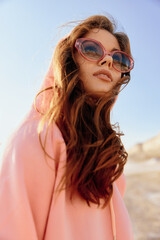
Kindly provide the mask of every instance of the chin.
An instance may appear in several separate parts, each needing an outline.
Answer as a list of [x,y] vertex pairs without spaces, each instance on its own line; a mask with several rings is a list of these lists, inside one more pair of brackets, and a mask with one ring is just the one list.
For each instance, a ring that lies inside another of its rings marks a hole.
[[100,89],[96,89],[95,91],[99,93],[103,93],[101,94],[109,92],[111,89],[109,88],[110,89],[106,88],[108,89],[102,88]]
[[88,92],[90,93],[96,97],[101,97],[105,95],[105,94],[109,92],[109,90],[103,90],[105,89],[101,90],[92,91]]
[[89,93],[97,95],[101,95],[101,96],[110,91],[112,88],[108,87],[110,88],[107,87],[106,89],[106,86],[101,86],[95,87],[95,86],[92,88],[86,88],[85,91]]

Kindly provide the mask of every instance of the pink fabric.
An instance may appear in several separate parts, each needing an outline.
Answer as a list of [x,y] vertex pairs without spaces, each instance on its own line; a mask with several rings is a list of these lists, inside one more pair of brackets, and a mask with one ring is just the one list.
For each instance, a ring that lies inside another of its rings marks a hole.
[[[39,142],[37,130],[38,123],[40,119],[40,114],[36,112],[33,106],[21,124],[12,134],[8,140],[1,160],[0,177],[0,239],[3,240],[87,240],[113,240],[112,226],[113,222],[109,205],[104,209],[99,209],[93,204],[89,207],[83,199],[77,193],[71,204],[69,198],[69,192],[63,191],[57,196],[55,189],[59,182],[64,170],[63,167],[66,161],[66,146],[64,140],[58,127],[54,124],[49,129],[47,140],[46,151],[56,160],[54,161],[49,158],[44,159],[44,154]],[[122,174],[118,180],[113,185],[113,196],[112,198],[115,217],[115,224],[117,235],[117,240],[133,240],[133,235],[131,222],[126,208],[123,199],[126,183],[124,174]],[[42,86],[42,87],[50,85],[53,80],[53,72],[51,66]],[[42,139],[44,140],[46,125],[42,133]],[[39,106],[41,101],[39,98]]]

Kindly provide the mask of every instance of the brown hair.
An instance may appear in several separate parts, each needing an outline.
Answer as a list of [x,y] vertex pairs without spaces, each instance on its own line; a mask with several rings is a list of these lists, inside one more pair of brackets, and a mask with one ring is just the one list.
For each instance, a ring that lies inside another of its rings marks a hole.
[[117,39],[121,49],[131,56],[130,45],[129,40],[126,34],[122,32],[115,32],[116,27],[114,21],[102,15],[94,15],[80,22],[71,32],[71,33],[60,41],[55,48],[53,60],[54,64],[54,85],[47,89],[52,89],[52,98],[48,110],[41,119],[39,131],[39,139],[44,152],[48,155],[41,141],[41,132],[43,124],[48,122],[48,128],[51,123],[55,122],[60,129],[66,143],[67,157],[65,172],[60,182],[61,187],[59,191],[66,188],[71,190],[70,199],[76,190],[90,207],[90,202],[100,205],[100,199],[104,199],[104,203],[103,208],[107,205],[113,193],[113,182],[122,174],[124,166],[127,160],[128,155],[119,137],[125,134],[116,131],[117,127],[110,122],[110,115],[111,109],[119,90],[122,85],[126,86],[130,80],[130,73],[126,76],[122,75],[121,80],[114,86],[112,90],[100,96],[93,94],[86,93],[82,83],[78,76],[79,68],[74,58],[75,47],[74,46],[76,39],[82,37],[92,29],[97,28],[106,30],[113,34]]

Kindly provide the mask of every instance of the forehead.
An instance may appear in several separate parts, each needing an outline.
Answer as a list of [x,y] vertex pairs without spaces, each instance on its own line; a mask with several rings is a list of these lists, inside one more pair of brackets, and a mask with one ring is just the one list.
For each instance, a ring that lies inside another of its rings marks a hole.
[[114,48],[119,49],[120,51],[120,47],[118,41],[115,36],[113,36],[109,31],[102,29],[98,29],[97,28],[90,30],[84,37],[90,38],[94,39],[98,41],[103,45],[106,50],[110,51]]

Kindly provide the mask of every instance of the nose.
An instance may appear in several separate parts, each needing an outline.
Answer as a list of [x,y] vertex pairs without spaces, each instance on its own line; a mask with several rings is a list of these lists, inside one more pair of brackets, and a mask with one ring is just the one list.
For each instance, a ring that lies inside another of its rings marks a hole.
[[103,59],[98,62],[98,65],[106,65],[110,68],[112,68],[113,60],[111,56],[107,55],[105,55]]

